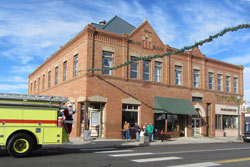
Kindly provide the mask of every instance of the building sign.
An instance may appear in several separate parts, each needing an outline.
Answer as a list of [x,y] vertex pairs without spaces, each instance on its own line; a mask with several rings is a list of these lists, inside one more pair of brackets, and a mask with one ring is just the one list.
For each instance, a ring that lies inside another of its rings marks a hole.
[[224,96],[216,94],[217,100],[220,101],[233,102],[237,103],[237,101],[238,101],[236,96]]
[[219,104],[215,104],[215,114],[222,115],[238,115],[238,106],[226,105]]
[[226,108],[221,108],[221,111],[232,112],[236,112],[237,110],[236,109]]

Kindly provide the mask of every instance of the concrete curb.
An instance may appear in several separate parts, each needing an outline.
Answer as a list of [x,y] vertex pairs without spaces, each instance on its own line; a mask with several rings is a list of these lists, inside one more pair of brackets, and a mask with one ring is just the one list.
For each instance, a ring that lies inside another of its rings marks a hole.
[[157,145],[167,145],[186,144],[195,144],[222,143],[240,143],[244,141],[240,140],[237,140],[237,137],[184,137],[182,138],[173,138],[168,140],[164,140],[164,142],[159,141],[161,140],[157,140],[148,143],[138,142],[134,140],[130,140],[114,139],[98,139],[94,140],[84,141],[83,138],[78,138],[70,139],[70,142],[66,144],[68,145],[75,145],[92,144],[98,142],[113,142],[111,141],[118,142],[124,142],[120,144],[123,146],[138,146]]

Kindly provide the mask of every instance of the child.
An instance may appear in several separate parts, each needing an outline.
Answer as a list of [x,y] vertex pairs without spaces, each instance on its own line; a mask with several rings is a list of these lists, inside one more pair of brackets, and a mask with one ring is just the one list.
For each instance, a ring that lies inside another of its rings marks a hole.
[[165,135],[165,133],[162,129],[160,133],[160,138],[162,142],[163,142]]

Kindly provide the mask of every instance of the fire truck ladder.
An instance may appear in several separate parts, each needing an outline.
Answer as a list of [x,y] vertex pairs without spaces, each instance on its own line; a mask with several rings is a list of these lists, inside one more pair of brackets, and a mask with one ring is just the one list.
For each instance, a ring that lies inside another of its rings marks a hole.
[[5,93],[0,93],[0,100],[16,100],[21,101],[19,100],[24,101],[38,101],[45,102],[58,103],[60,104],[65,103],[69,100],[65,97],[61,96],[53,96],[37,95],[33,95],[21,94]]

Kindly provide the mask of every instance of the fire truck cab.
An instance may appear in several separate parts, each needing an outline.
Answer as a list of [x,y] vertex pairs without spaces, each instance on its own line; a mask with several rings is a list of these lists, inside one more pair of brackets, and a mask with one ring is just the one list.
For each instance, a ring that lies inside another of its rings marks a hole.
[[32,95],[18,94],[0,93],[0,147],[6,148],[7,152],[14,157],[22,157],[26,156],[32,152],[32,150],[39,148],[45,144],[61,144],[69,141],[68,136],[67,129],[64,125],[62,121],[64,119],[60,113],[65,110],[69,110],[69,108],[65,105],[68,101],[68,99],[64,97],[58,96],[50,96]]

